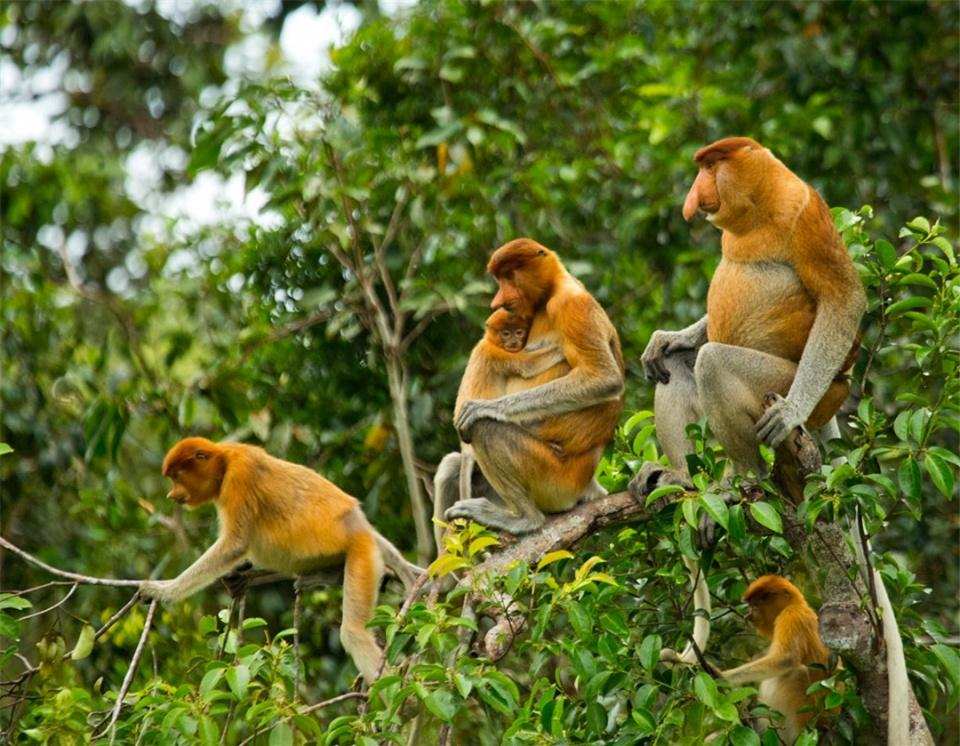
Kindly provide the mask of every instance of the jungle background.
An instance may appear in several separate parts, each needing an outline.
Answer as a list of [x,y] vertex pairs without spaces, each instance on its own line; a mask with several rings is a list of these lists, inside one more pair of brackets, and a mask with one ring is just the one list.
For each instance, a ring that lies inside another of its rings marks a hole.
[[[482,270],[493,247],[529,235],[554,249],[604,306],[620,333],[627,363],[627,409],[600,472],[605,487],[621,490],[643,459],[657,454],[640,354],[654,329],[682,327],[702,315],[708,280],[719,258],[719,231],[679,215],[698,146],[738,133],[759,139],[824,195],[861,271],[871,301],[851,396],[841,417],[847,465],[824,468],[809,496],[808,515],[848,522],[859,504],[903,630],[912,682],[939,743],[956,742],[958,696],[957,343],[960,284],[954,252],[958,226],[958,5],[951,2],[535,2],[311,3],[100,0],[86,3],[15,2],[0,7],[2,354],[2,537],[60,569],[108,578],[172,577],[194,559],[215,535],[214,510],[183,513],[168,501],[159,465],[167,448],[185,434],[244,440],[319,470],[359,499],[372,522],[414,558],[429,562],[429,474],[457,440],[451,421],[456,388],[494,287]],[[656,663],[657,648],[682,641],[691,620],[681,553],[691,552],[689,519],[677,509],[647,523],[609,530],[542,567],[519,568],[503,581],[524,602],[532,627],[496,665],[456,648],[460,603],[442,598],[396,619],[402,592],[388,583],[377,623],[401,672],[387,677],[365,708],[350,699],[304,716],[297,708],[349,691],[356,672],[338,641],[339,590],[310,589],[299,628],[300,670],[292,652],[292,587],[265,585],[248,594],[242,638],[227,627],[228,595],[217,586],[159,611],[114,733],[124,743],[434,742],[453,733],[453,743],[685,743],[715,732],[734,744],[760,743],[746,724],[753,697]],[[82,585],[56,609],[71,585],[43,586],[51,576],[6,551],[0,557],[0,729],[9,740],[77,744],[102,735],[143,625],[146,606],[138,605],[94,645],[91,634],[129,599],[130,590]],[[817,582],[806,577],[765,511],[766,534],[747,528],[739,507],[721,515],[724,531],[708,572],[716,619],[709,655],[719,666],[742,662],[762,648],[737,606],[746,582],[764,572],[786,571],[817,605]],[[850,742],[865,725],[857,692],[842,672],[830,679],[828,703],[842,711],[804,741]],[[708,468],[720,457],[707,442],[700,452]]]

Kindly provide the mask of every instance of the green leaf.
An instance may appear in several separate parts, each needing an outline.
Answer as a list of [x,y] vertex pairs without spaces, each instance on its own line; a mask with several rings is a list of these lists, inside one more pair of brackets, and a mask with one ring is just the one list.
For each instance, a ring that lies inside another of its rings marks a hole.
[[707,492],[700,496],[700,501],[704,508],[713,520],[720,525],[726,530],[728,527],[728,508],[723,498],[715,494]]
[[271,729],[268,742],[269,746],[292,746],[293,742],[293,729],[287,722],[281,722]]
[[224,667],[218,667],[206,672],[201,681],[199,689],[201,696],[205,696],[215,689],[220,681],[223,677],[226,670]]
[[907,227],[917,232],[928,234],[930,231],[930,225],[928,220],[924,216],[919,216],[906,223]]
[[718,702],[718,694],[716,682],[706,673],[701,671],[696,674],[694,681],[694,691],[698,699],[705,705],[712,710],[716,709]]
[[28,599],[8,593],[0,593],[0,610],[5,609],[25,610],[33,607],[32,603]]
[[685,488],[679,485],[668,484],[655,488],[647,497],[645,503],[645,507],[648,507],[661,498],[671,495],[685,492]]
[[567,550],[557,550],[546,554],[541,558],[537,565],[537,571],[541,570],[545,567],[555,562],[565,559],[573,558],[575,555]]
[[932,243],[940,249],[944,253],[948,260],[950,266],[954,266],[956,262],[953,246],[951,244],[947,239],[941,236],[932,239]]
[[207,715],[203,715],[200,719],[199,724],[199,729],[200,741],[203,746],[217,746],[221,735],[217,725],[213,718]]
[[887,306],[886,311],[887,315],[893,316],[908,310],[930,306],[932,302],[930,298],[919,296],[912,296]]
[[922,487],[922,478],[919,465],[915,459],[911,458],[907,458],[901,464],[898,470],[898,481],[900,488],[909,501],[914,502],[919,501]]
[[432,577],[441,577],[457,570],[465,568],[470,566],[469,561],[462,557],[447,553],[440,556],[428,566],[428,574]]
[[231,690],[238,699],[242,698],[245,693],[250,681],[251,675],[248,667],[243,664],[239,664],[228,669],[225,676],[228,684]]
[[658,663],[660,651],[662,647],[662,638],[656,634],[650,634],[645,637],[641,643],[638,652],[640,663],[647,671],[652,671]]
[[95,631],[93,627],[88,624],[83,627],[75,645],[70,655],[71,659],[75,661],[83,659],[89,656],[93,648]]
[[681,508],[684,518],[689,525],[694,528],[697,528],[699,524],[698,519],[698,513],[700,505],[699,500],[693,499],[685,499],[680,501]]
[[0,442],[0,456],[2,456],[13,452],[14,449],[5,442]]
[[924,459],[924,465],[927,472],[936,488],[948,499],[952,497],[955,483],[955,478],[953,472],[948,464],[938,457],[928,452]]
[[912,273],[904,276],[897,281],[897,285],[917,285],[929,288],[934,290],[938,290],[938,286],[930,277],[926,275],[916,273]]
[[450,722],[456,712],[457,707],[452,694],[444,690],[435,690],[427,694],[423,701],[428,710],[435,716],[443,722]]
[[15,640],[19,640],[20,630],[20,624],[16,619],[5,614],[0,613],[0,637],[6,637]]
[[896,250],[890,242],[884,239],[878,239],[873,246],[877,254],[881,264],[885,269],[889,269],[893,267],[897,258],[897,254]]
[[960,654],[954,649],[941,643],[937,643],[931,646],[930,650],[942,665],[953,684],[955,690],[960,689]]
[[729,737],[733,746],[760,746],[760,736],[752,729],[741,725],[737,725],[731,732]]
[[774,506],[764,501],[750,503],[750,511],[753,518],[761,525],[777,533],[782,533],[782,519]]

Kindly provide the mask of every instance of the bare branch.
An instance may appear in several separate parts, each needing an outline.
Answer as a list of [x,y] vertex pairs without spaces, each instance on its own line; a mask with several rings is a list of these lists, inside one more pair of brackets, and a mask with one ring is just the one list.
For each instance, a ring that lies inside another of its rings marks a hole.
[[445,302],[427,312],[410,331],[403,338],[399,347],[400,354],[404,354],[412,343],[422,334],[437,317],[454,309],[454,306]]
[[68,579],[80,584],[120,587],[139,587],[142,581],[131,579],[115,579],[94,577],[61,570],[45,563],[34,556],[26,552],[2,537],[0,537],[0,546],[15,554],[31,564],[41,568],[50,574]]
[[151,628],[158,603],[158,599],[153,599],[150,604],[139,641],[132,657],[120,690],[106,730],[110,732],[110,745],[114,743],[116,735],[116,723],[123,705],[124,699],[131,685]]
[[74,593],[77,590],[79,583],[74,583],[66,594],[56,603],[44,609],[33,612],[20,618],[20,621],[22,621],[36,617],[47,613],[57,608],[66,602]]

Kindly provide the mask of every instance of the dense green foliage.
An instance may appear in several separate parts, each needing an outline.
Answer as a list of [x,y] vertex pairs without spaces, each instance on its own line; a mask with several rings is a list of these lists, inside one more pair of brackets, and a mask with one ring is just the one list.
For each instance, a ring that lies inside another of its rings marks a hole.
[[[837,454],[847,456],[808,484],[807,518],[848,522],[859,505],[902,626],[913,684],[939,738],[956,738],[960,660],[946,639],[957,633],[958,306],[958,9],[954,3],[733,3],[722,6],[694,2],[498,4],[427,2],[397,20],[364,5],[364,22],[316,89],[279,77],[274,48],[258,74],[227,75],[225,52],[260,32],[274,45],[277,23],[259,28],[211,3],[175,18],[146,3],[16,4],[1,8],[4,52],[27,75],[66,55],[64,141],[7,147],[0,158],[3,306],[1,439],[15,451],[1,457],[3,537],[63,569],[111,577],[170,576],[187,565],[213,535],[213,511],[184,515],[164,501],[159,466],[166,447],[186,433],[244,439],[318,469],[359,498],[380,531],[415,552],[411,484],[457,444],[450,420],[456,387],[492,288],[482,269],[492,247],[525,234],[551,246],[604,305],[622,337],[628,368],[628,411],[600,471],[605,487],[621,489],[641,460],[658,454],[639,356],[653,329],[680,327],[700,316],[720,236],[710,225],[683,223],[679,210],[697,147],[727,133],[755,136],[824,194],[863,277],[871,303]],[[498,664],[467,655],[458,645],[462,597],[419,603],[398,620],[399,591],[389,584],[378,621],[394,668],[377,684],[364,714],[349,700],[306,716],[295,708],[348,690],[355,672],[336,639],[339,590],[306,593],[299,678],[291,644],[291,591],[287,585],[258,588],[248,596],[243,638],[227,630],[227,596],[213,589],[160,612],[117,734],[132,743],[240,742],[262,728],[270,743],[289,743],[296,733],[334,743],[405,741],[404,725],[420,710],[421,743],[433,743],[444,722],[465,742],[696,742],[717,731],[738,745],[758,742],[741,721],[752,709],[751,691],[721,687],[697,671],[672,671],[655,662],[660,643],[680,643],[691,624],[681,554],[693,554],[691,527],[704,509],[725,529],[707,565],[716,618],[710,656],[720,665],[738,663],[759,649],[736,606],[748,578],[782,569],[818,602],[817,579],[805,577],[779,532],[778,497],[726,507],[715,499],[722,454],[700,442],[700,493],[649,522],[599,534],[573,555],[489,581],[517,599],[531,626]],[[3,728],[40,741],[79,742],[104,726],[143,624],[139,605],[92,648],[87,636],[125,602],[117,589],[82,587],[57,611],[17,621],[58,601],[66,586],[0,600],[0,679],[15,679],[24,668],[16,649],[38,670]],[[243,175],[247,189],[266,198],[261,221],[222,221],[188,230],[150,216],[179,186],[212,173]],[[843,704],[832,738],[850,741],[865,717],[849,672],[828,679],[827,707]],[[134,198],[128,171],[134,153],[146,154],[161,170],[146,199]],[[49,577],[3,554],[2,590],[36,587]],[[400,345],[390,345],[360,277],[372,278],[374,296],[401,325]],[[474,532],[456,554],[471,565],[489,542]],[[403,432],[411,433],[415,456],[401,452]],[[346,273],[338,254],[366,270]],[[380,247],[387,275],[375,270]]]

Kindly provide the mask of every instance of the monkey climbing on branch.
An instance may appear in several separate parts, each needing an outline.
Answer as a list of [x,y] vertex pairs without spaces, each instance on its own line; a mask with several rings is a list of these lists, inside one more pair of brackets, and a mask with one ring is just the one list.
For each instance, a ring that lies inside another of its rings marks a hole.
[[[640,360],[649,379],[656,381],[654,407],[658,440],[673,469],[654,463],[644,463],[629,489],[639,499],[667,482],[690,486],[685,457],[693,451],[685,428],[704,416],[737,473],[764,472],[758,449],[760,442],[776,449],[797,426],[818,429],[829,438],[839,434],[834,417],[850,390],[846,374],[858,352],[858,327],[867,304],[861,281],[820,195],[762,146],[745,136],[721,139],[694,154],[699,170],[683,205],[683,217],[689,221],[700,211],[721,231],[722,257],[709,286],[706,316],[681,331],[655,331]],[[700,624],[694,641],[704,650],[709,633],[709,625]],[[709,613],[709,595],[705,606],[697,605],[701,616]],[[790,456],[780,447],[777,461],[788,461]],[[764,397],[774,394],[773,406],[765,406]],[[689,647],[683,662],[694,662]]]
[[317,473],[305,467],[270,456],[261,448],[239,443],[215,442],[194,436],[180,441],[165,455],[162,473],[174,483],[168,497],[191,508],[213,501],[219,516],[219,537],[198,560],[174,579],[143,581],[140,592],[167,602],[179,600],[211,584],[247,558],[260,567],[293,575],[304,574],[325,567],[344,566],[341,642],[369,685],[374,677],[382,653],[371,631],[366,626],[374,611],[385,564],[409,589],[423,570],[405,559],[397,549],[368,523],[357,500]]
[[[555,253],[531,239],[515,239],[496,250],[489,261],[488,270],[497,280],[499,287],[490,307],[512,310],[529,306],[534,311],[527,346],[554,345],[561,351],[564,361],[533,379],[509,378],[506,393],[493,399],[472,399],[461,402],[454,421],[462,441],[472,445],[483,479],[475,479],[474,491],[483,496],[460,501],[460,453],[448,454],[440,463],[435,479],[435,517],[439,519],[469,518],[490,527],[519,535],[541,527],[546,514],[567,511],[583,497],[601,490],[592,477],[605,445],[611,439],[622,407],[623,365],[618,335],[601,307],[580,282],[570,275]],[[478,362],[472,358],[464,377],[475,376]]]
[[[812,684],[826,677],[829,652],[820,638],[817,615],[807,603],[799,589],[786,578],[776,575],[765,575],[752,582],[742,598],[749,606],[748,618],[760,634],[771,641],[766,653],[757,659],[735,668],[722,671],[720,676],[732,685],[759,684],[758,701],[784,714],[784,723],[776,730],[785,743],[792,744],[813,714],[807,711],[813,703],[813,697],[806,692]],[[820,668],[811,668],[809,664],[816,664]]]

